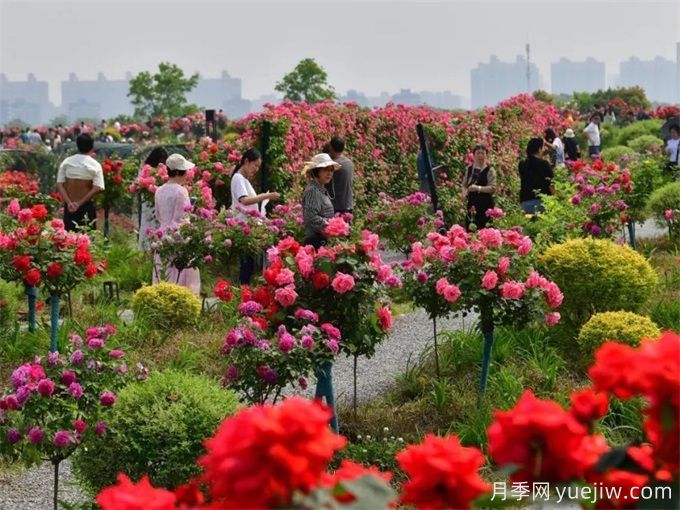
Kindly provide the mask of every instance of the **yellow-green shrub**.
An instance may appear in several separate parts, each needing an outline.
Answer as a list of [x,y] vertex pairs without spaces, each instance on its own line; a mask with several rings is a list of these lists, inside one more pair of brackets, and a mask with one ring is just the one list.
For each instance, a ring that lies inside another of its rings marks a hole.
[[595,350],[607,340],[613,340],[633,346],[638,346],[641,338],[656,338],[662,333],[654,322],[648,317],[625,311],[596,313],[584,324],[579,333],[578,340],[581,351],[590,358]]
[[543,272],[558,284],[564,295],[564,301],[559,311],[568,322],[577,327],[584,323],[593,313],[617,310],[638,311],[649,298],[658,282],[658,277],[647,260],[629,247],[606,240],[598,240],[589,238],[572,240],[549,247],[539,259]]
[[642,135],[631,140],[627,144],[630,148],[639,153],[643,153],[649,151],[657,151],[661,149],[664,145],[664,141],[658,137],[653,135]]
[[201,307],[201,302],[193,293],[183,286],[163,282],[155,285],[142,287],[134,294],[132,301],[132,307],[136,315],[145,319],[158,322],[161,326],[181,326],[195,323],[200,315]]

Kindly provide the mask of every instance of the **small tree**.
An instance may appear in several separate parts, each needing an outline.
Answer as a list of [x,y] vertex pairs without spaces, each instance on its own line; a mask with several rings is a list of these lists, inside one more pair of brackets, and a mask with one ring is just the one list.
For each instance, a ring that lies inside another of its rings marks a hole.
[[165,62],[160,62],[158,72],[152,75],[149,71],[144,71],[135,76],[130,82],[128,97],[131,97],[131,102],[135,107],[135,115],[139,117],[146,117],[163,116],[167,118],[182,116],[185,112],[187,105],[185,94],[189,92],[197,85],[199,77],[197,73],[186,78],[182,69],[178,65]]
[[285,75],[282,80],[276,84],[275,90],[284,94],[284,98],[297,102],[304,101],[308,103],[315,103],[327,100],[331,100],[335,99],[335,92],[332,86],[327,83],[327,72],[311,58],[307,58],[300,61],[293,71]]

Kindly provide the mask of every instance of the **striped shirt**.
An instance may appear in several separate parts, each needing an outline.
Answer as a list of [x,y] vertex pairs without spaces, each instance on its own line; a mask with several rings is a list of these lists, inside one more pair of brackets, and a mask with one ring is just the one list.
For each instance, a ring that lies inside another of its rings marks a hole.
[[302,198],[303,215],[305,230],[305,237],[309,238],[319,234],[323,234],[328,219],[334,217],[334,208],[326,189],[319,184],[315,179],[310,179],[303,193]]

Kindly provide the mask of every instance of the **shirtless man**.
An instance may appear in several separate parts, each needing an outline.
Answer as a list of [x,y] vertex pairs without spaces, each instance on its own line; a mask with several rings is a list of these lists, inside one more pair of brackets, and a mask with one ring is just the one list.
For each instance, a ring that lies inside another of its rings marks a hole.
[[72,231],[96,221],[96,209],[92,200],[95,195],[104,189],[104,179],[102,167],[92,156],[94,145],[94,141],[91,135],[86,133],[78,135],[76,142],[78,153],[67,158],[60,165],[57,177],[57,190],[64,199],[64,222],[66,230]]

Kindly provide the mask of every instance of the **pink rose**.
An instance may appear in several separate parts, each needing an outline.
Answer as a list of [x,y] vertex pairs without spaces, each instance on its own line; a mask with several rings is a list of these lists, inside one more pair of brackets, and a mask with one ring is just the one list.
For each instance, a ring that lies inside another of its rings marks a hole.
[[444,291],[444,299],[449,302],[452,303],[458,300],[461,295],[460,289],[455,285],[448,285]]
[[520,299],[524,295],[525,291],[524,284],[518,282],[510,281],[506,281],[501,288],[501,296],[505,299]]
[[424,254],[422,248],[422,243],[418,242],[412,244],[411,261],[415,267],[422,267],[424,264]]
[[664,216],[668,221],[672,221],[674,218],[674,211],[670,209],[668,209],[664,211]]
[[480,230],[479,231],[477,237],[478,240],[482,242],[485,247],[492,249],[499,248],[502,244],[503,241],[502,236],[499,230],[490,228],[485,228]]
[[557,285],[553,282],[548,282],[547,286],[543,289],[546,291],[546,301],[549,307],[553,308],[557,308],[563,302],[564,296]]
[[496,272],[492,270],[488,270],[483,276],[482,281],[482,287],[488,290],[495,288],[498,282],[498,276]]
[[276,275],[275,281],[278,286],[286,286],[294,283],[294,273],[290,269],[284,268]]
[[386,332],[392,328],[393,322],[393,317],[389,308],[385,306],[378,310],[377,315],[380,326],[383,331]]
[[498,267],[497,271],[500,275],[504,275],[506,273],[510,266],[510,260],[509,258],[504,256],[499,259]]
[[522,240],[518,249],[518,251],[519,255],[524,256],[531,252],[532,248],[532,242],[530,237],[525,235],[522,239]]
[[558,323],[561,317],[560,313],[558,312],[552,312],[545,315],[545,320],[548,326],[553,326]]
[[338,272],[331,284],[332,288],[339,294],[344,294],[352,290],[355,285],[355,281],[353,276],[339,272]]
[[336,237],[345,236],[349,235],[349,226],[342,218],[338,217],[334,217],[327,222],[324,234],[329,237]]
[[275,292],[275,300],[284,307],[288,307],[294,304],[298,296],[297,292],[295,291],[293,286],[288,286],[286,287],[278,288]]

